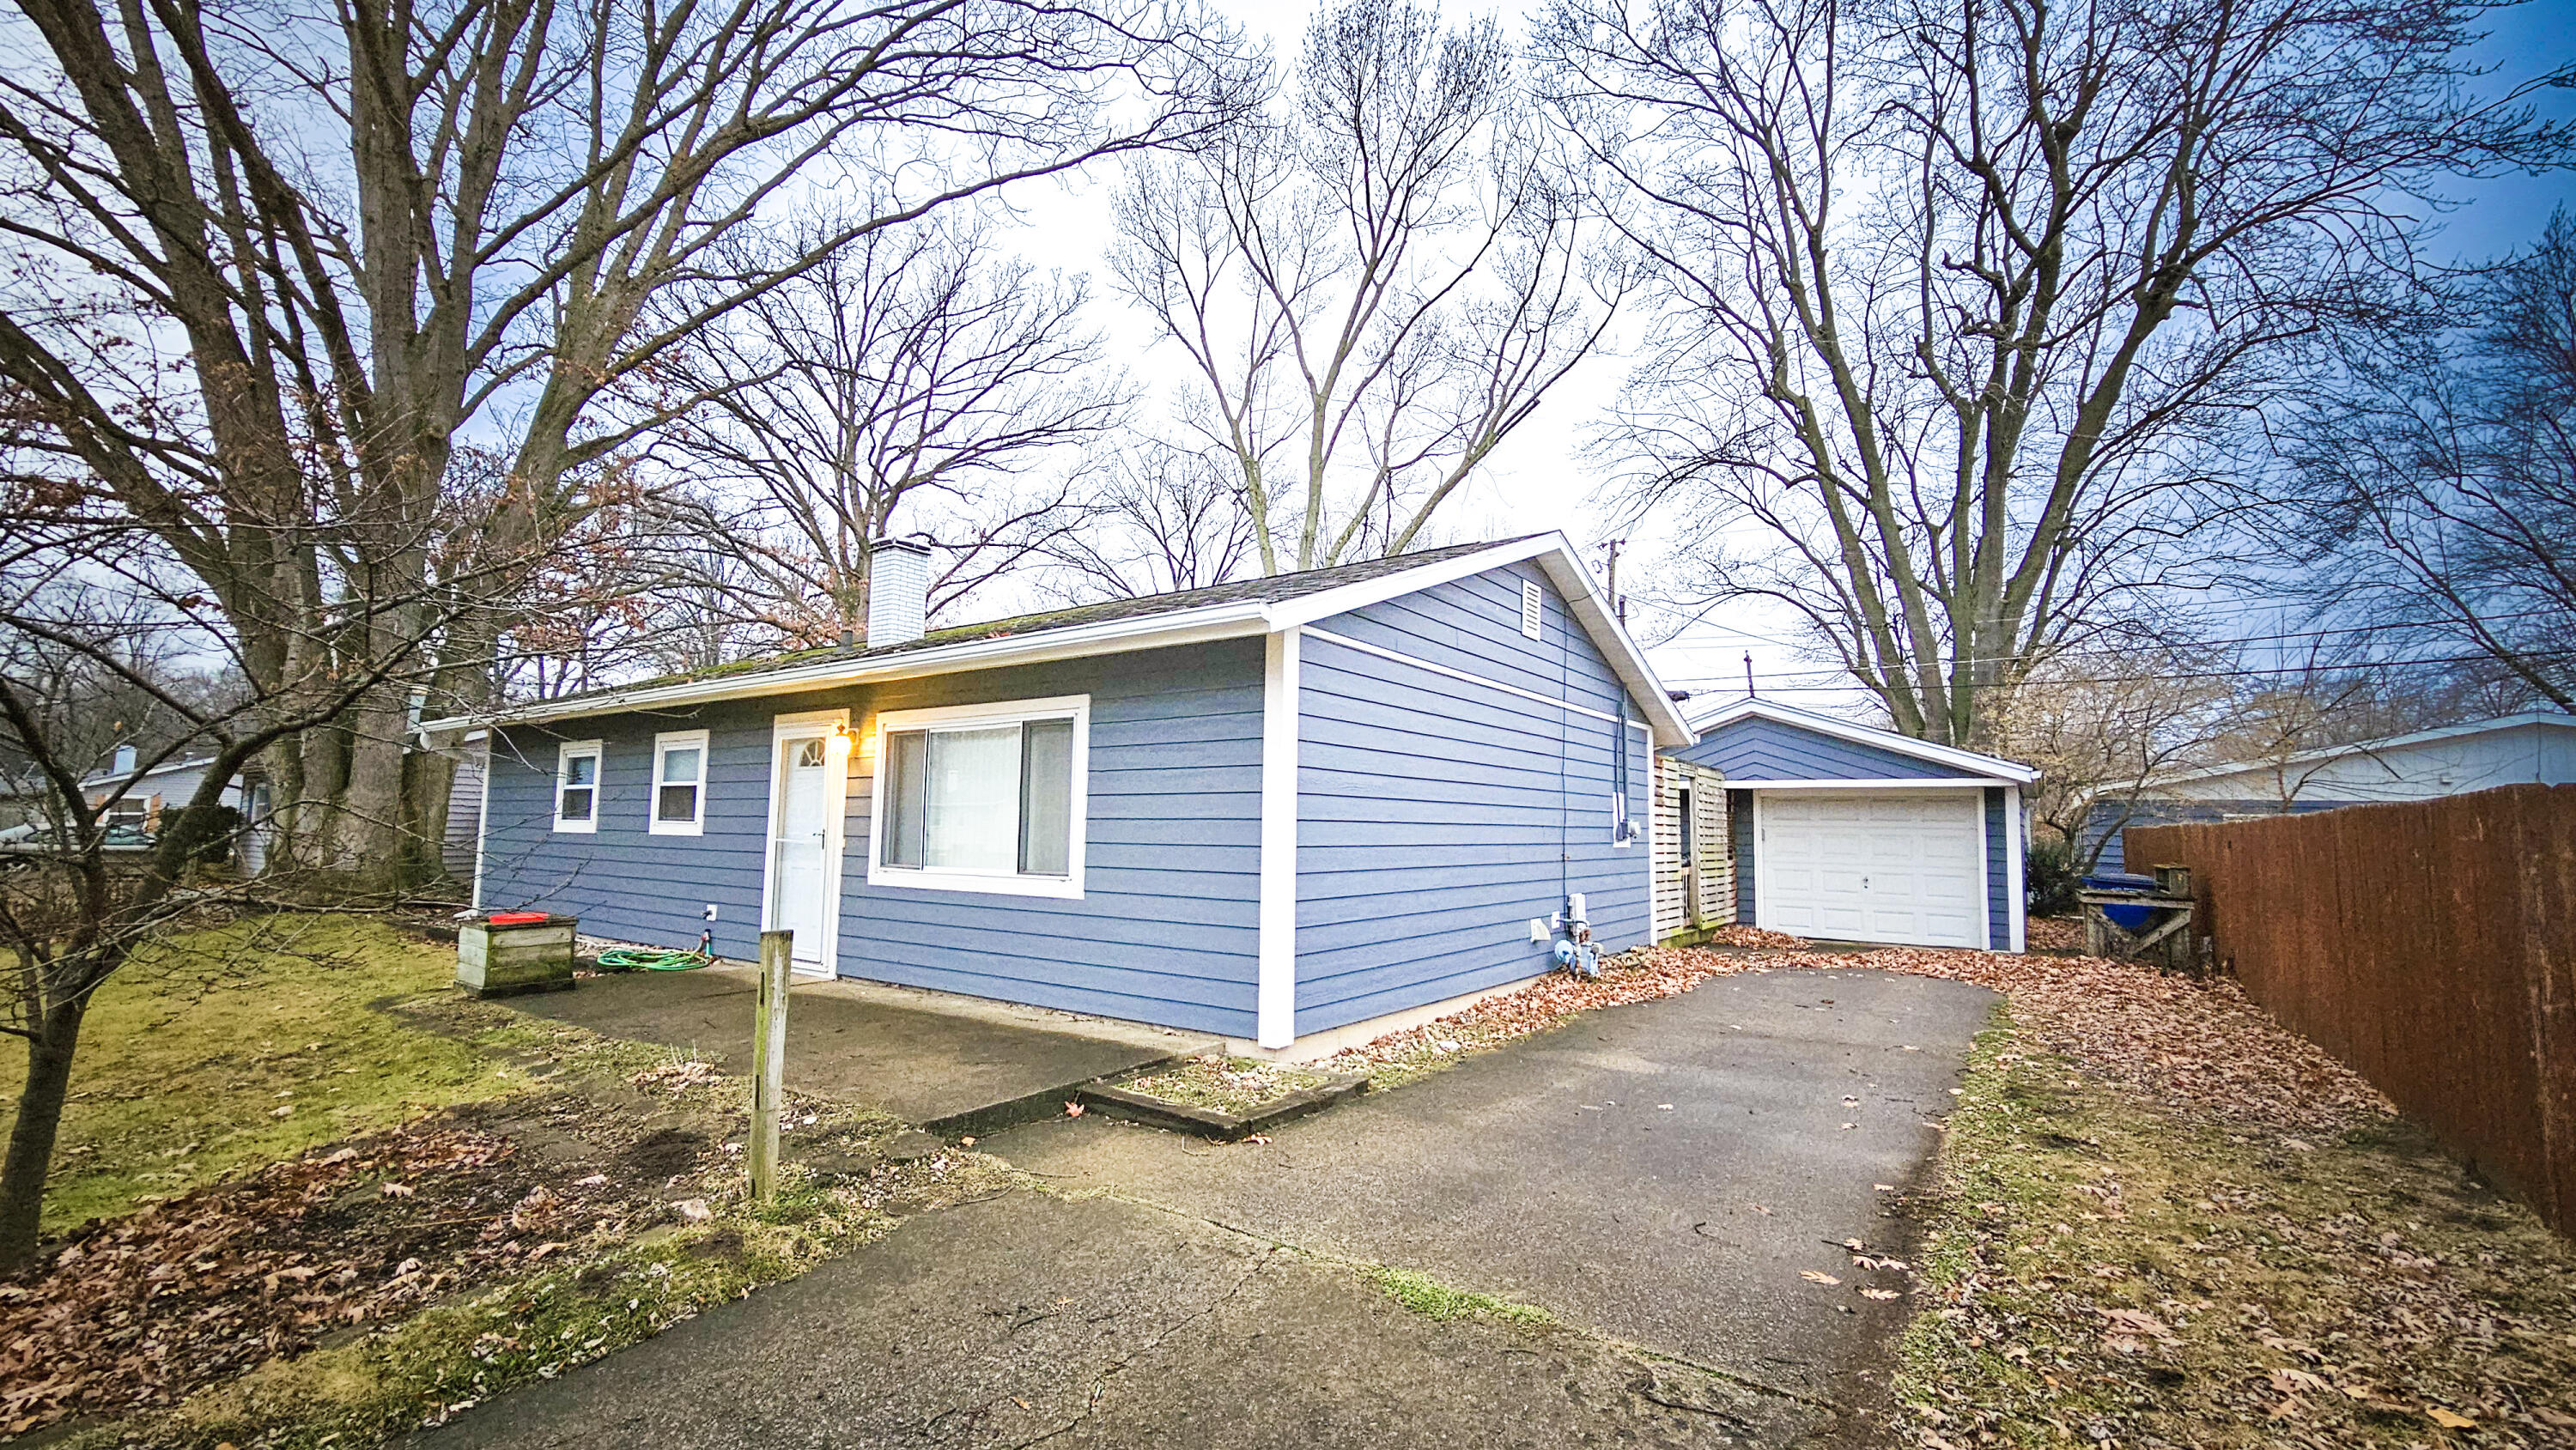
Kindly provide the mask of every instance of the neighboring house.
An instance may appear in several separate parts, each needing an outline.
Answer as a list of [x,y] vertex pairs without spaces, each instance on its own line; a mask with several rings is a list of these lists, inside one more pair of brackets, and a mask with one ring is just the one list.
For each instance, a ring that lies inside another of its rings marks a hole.
[[2576,784],[2576,717],[2552,712],[2532,712],[2409,734],[2299,752],[2271,760],[2223,764],[2161,775],[2149,782],[2131,812],[2113,803],[2096,804],[2085,818],[2082,845],[2105,841],[2096,872],[2125,870],[2120,833],[2126,827],[2215,821],[2331,809],[2352,804],[2423,800],[2524,783]]
[[1546,973],[1559,935],[1554,919],[1579,901],[1605,950],[1648,940],[1651,853],[1643,838],[1653,748],[1688,742],[1688,727],[1561,535],[1455,548],[918,635],[925,561],[918,545],[878,545],[867,648],[818,650],[423,727],[433,744],[491,725],[477,904],[573,912],[592,935],[677,947],[710,930],[718,953],[748,958],[763,926],[791,929],[798,968],[1221,1034],[1237,1043],[1309,1054]]
[[1806,937],[2016,951],[2024,949],[2024,816],[2020,792],[2038,776],[2030,767],[1750,697],[1697,721],[1695,743],[1667,752],[1682,764],[1713,770],[1724,779],[1736,921]]
[[488,760],[487,732],[476,730],[445,751],[456,761],[448,798],[446,824],[441,845],[442,862],[450,875],[460,882],[471,882],[475,876],[481,831],[485,772]]

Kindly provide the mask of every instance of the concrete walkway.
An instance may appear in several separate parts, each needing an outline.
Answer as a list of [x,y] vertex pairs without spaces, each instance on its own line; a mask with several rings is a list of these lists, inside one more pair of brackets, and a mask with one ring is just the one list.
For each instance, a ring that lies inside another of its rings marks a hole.
[[[1860,971],[1805,971],[1716,979],[1681,997],[1608,1011],[1277,1132],[1272,1143],[1224,1146],[1089,1118],[1023,1127],[987,1144],[1050,1186],[911,1220],[886,1242],[693,1320],[608,1361],[482,1405],[417,1442],[425,1447],[956,1445],[1330,1446],[1873,1445],[1885,1441],[1885,1378],[1894,1338],[1916,1303],[1857,1293],[1904,1276],[1856,1268],[1842,1241],[1905,1257],[1912,1232],[1876,1184],[1911,1184],[1928,1164],[1965,1049],[1995,999],[1965,984]],[[1543,1307],[1562,1322],[1536,1329],[1476,1317],[1442,1322],[1401,1307],[1370,1280],[1373,1262]]]
[[[874,1104],[942,1136],[983,1131],[1061,1110],[1055,1099],[1072,1086],[1171,1056],[1213,1049],[1212,1037],[850,980],[799,981],[790,993],[788,1086],[818,1096]],[[706,1051],[729,1072],[748,1072],[757,973],[748,967],[719,966],[686,973],[634,972],[585,980],[573,991],[503,999],[511,1006],[614,1036]]]

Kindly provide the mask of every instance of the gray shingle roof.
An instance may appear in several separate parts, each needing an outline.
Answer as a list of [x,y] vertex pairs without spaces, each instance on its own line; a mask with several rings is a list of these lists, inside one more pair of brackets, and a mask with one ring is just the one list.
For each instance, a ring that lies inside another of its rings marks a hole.
[[[704,670],[676,674],[584,694],[607,694],[720,678],[754,678],[767,671],[818,664],[829,660],[872,661],[943,646],[1024,635],[1231,603],[1275,603],[1370,580],[1535,537],[1526,535],[1449,546],[1341,565],[1167,593],[1133,597],[931,631],[916,640],[880,647],[820,647],[734,662]],[[582,699],[578,694],[550,704]]]

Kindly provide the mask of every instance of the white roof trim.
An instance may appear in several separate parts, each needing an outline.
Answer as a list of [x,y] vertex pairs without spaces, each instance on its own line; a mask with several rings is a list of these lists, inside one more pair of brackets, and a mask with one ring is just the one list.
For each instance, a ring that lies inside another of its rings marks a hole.
[[1911,791],[2015,786],[2022,782],[1995,776],[1923,777],[1842,779],[1825,778],[1802,779],[1750,779],[1722,778],[1722,785],[1728,790],[1826,792],[1842,790],[1866,791]]
[[1997,779],[1993,783],[2027,784],[2037,780],[2041,772],[2021,763],[1926,741],[1751,696],[1723,708],[1697,722],[1693,739],[1747,718],[1760,718]]
[[832,659],[795,667],[604,692],[482,716],[459,716],[423,722],[417,729],[426,741],[494,723],[522,724],[819,690],[962,671],[1094,656],[1269,633],[1312,622],[1509,564],[1535,559],[1565,597],[1571,612],[1642,707],[1657,745],[1684,745],[1697,737],[1636,645],[1613,616],[1561,532],[1517,541],[1287,600],[1238,601],[911,650],[874,659]]
[[2395,736],[2312,749],[2271,760],[2229,762],[2154,776],[2146,784],[2151,788],[2264,771],[2349,756],[2367,756],[2378,752],[2531,727],[2544,727],[2576,730],[2576,716],[2544,711],[2529,712]]

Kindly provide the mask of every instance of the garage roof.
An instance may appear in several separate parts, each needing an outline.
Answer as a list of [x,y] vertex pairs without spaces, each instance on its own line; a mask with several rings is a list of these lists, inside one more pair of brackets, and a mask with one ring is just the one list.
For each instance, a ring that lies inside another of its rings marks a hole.
[[1693,722],[1699,741],[1674,754],[1719,769],[1732,785],[1914,785],[2029,784],[2039,777],[2035,768],[2002,758],[1930,742],[1760,698],[1746,698]]

